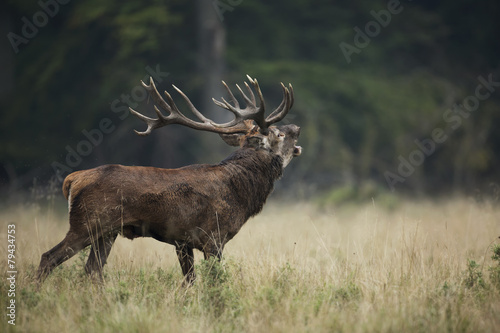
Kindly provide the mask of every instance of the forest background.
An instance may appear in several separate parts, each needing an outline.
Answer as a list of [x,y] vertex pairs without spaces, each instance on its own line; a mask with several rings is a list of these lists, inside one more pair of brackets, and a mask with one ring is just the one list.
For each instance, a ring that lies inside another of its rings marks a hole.
[[128,106],[153,116],[151,103],[139,82],[152,76],[160,89],[169,91],[182,109],[187,110],[171,84],[181,88],[202,112],[218,120],[224,119],[224,113],[212,104],[211,98],[224,96],[221,79],[231,86],[244,83],[247,74],[258,79],[270,110],[282,100],[279,82],[292,83],[295,91],[295,105],[286,120],[300,126],[303,155],[289,166],[280,185],[295,196],[304,197],[344,189],[340,196],[348,198],[375,197],[381,193],[431,195],[461,192],[468,194],[497,196],[500,178],[500,92],[500,44],[498,40],[500,8],[499,1],[369,1],[241,0],[155,1],[129,1],[9,0],[3,4],[0,16],[1,47],[0,52],[0,190],[4,197],[28,189],[60,192],[60,182],[69,172],[114,163],[172,168],[194,163],[216,163],[231,151],[216,135],[174,126],[160,130],[146,138],[138,137],[132,129],[144,130],[144,123],[129,115]]

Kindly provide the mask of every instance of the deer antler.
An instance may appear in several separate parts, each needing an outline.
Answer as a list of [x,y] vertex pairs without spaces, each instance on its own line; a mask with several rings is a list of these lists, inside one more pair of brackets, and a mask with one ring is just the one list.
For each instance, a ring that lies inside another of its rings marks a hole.
[[[245,85],[249,95],[248,97],[238,85],[236,85],[242,96],[246,104],[246,108],[241,108],[237,100],[225,82],[222,82],[228,93],[232,104],[222,98],[222,102],[214,99],[213,100],[215,104],[233,113],[235,117],[232,121],[222,124],[218,124],[202,115],[194,106],[188,97],[177,87],[173,86],[176,91],[183,97],[192,113],[200,120],[200,122],[192,120],[180,112],[169,93],[164,91],[167,101],[165,101],[157,90],[152,78],[150,78],[150,84],[148,85],[141,81],[142,85],[148,90],[155,103],[154,109],[158,117],[157,119],[150,118],[130,108],[130,112],[146,123],[148,127],[144,132],[134,131],[138,134],[143,136],[148,135],[155,129],[172,124],[180,124],[194,129],[208,131],[223,134],[248,133],[248,127],[244,120],[253,120],[259,126],[261,133],[267,134],[267,129],[270,125],[283,119],[291,108],[294,102],[292,86],[286,87],[281,83],[283,90],[283,99],[279,106],[265,119],[265,103],[258,82],[247,75],[247,77],[256,91],[259,98],[259,107],[257,103],[254,93],[245,81]],[[169,112],[168,116],[163,115],[156,105]]]

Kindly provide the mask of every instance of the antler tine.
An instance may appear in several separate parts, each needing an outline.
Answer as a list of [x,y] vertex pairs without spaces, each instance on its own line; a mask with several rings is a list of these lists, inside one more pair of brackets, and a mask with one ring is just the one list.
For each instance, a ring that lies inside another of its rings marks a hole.
[[279,106],[267,117],[265,122],[268,126],[281,120],[287,115],[294,103],[294,99],[293,88],[290,83],[288,89],[282,82],[281,84],[283,91],[283,99]]
[[[262,92],[258,83],[257,79],[252,79],[248,74],[247,77],[249,81],[253,86],[256,91],[259,98],[259,101],[260,105],[253,118],[260,128],[260,131],[264,134],[268,133],[267,132],[267,125],[265,122],[265,104]],[[253,92],[252,94],[254,105],[256,105],[255,96],[254,98]],[[252,90],[247,86],[250,91]]]
[[168,100],[170,100],[168,104],[162,97],[158,91],[152,78],[151,76],[150,78],[150,84],[148,85],[141,81],[142,84],[150,94],[156,104],[160,106],[161,108],[170,112],[172,112],[172,109],[176,107],[171,97],[168,93],[165,92]]
[[237,110],[240,108],[235,107],[228,102],[222,97],[221,98],[222,102],[218,101],[214,99],[213,100],[216,105],[221,107],[232,112],[236,117],[240,117],[242,116],[240,112]]
[[251,98],[251,101],[253,105],[256,105],[256,101],[255,96],[252,90],[248,84],[247,82],[244,82],[247,89]]
[[226,81],[222,81],[223,84],[226,90],[230,96],[231,98],[231,100],[236,108],[239,108],[239,104],[238,100],[237,100],[228,86],[225,82]]
[[129,111],[134,115],[143,121],[147,124],[147,128],[146,130],[142,132],[135,130],[133,131],[137,134],[141,136],[146,136],[150,134],[154,128],[153,128],[155,123],[157,122],[157,119],[153,119],[148,117],[141,114],[129,107]]
[[285,107],[286,103],[288,99],[289,92],[282,82],[281,81],[281,85],[283,93],[284,98],[282,100],[279,106],[268,116],[266,120],[274,118],[278,113],[282,111],[283,107]]
[[252,102],[252,100],[248,98],[248,97],[243,91],[237,83],[236,86],[240,93],[244,99],[248,107],[249,106],[256,106],[254,102]]
[[259,97],[260,103],[262,110],[262,115],[264,115],[265,109],[265,104],[262,92],[261,91],[260,87],[258,83],[257,79],[250,79],[250,81],[256,90]]
[[231,99],[231,101],[234,105],[234,106],[227,102],[223,97],[221,98],[223,102],[221,102],[212,97],[213,103],[220,107],[230,111],[237,117],[241,116],[240,115],[237,109],[239,109],[240,108],[239,103],[235,97],[230,89],[224,81],[222,81],[223,84]]
[[[130,112],[137,117],[142,120],[147,124],[147,128],[145,131],[141,132],[134,130],[136,134],[143,136],[147,136],[155,129],[162,126],[167,122],[168,117],[165,117],[158,108],[154,106],[155,113],[156,113],[159,119],[154,119],[143,115],[129,107]],[[165,93],[169,102],[167,102],[162,98],[157,89],[152,78],[150,76],[150,83],[149,85],[145,83],[141,80],[141,83],[150,94],[156,104],[160,105],[164,109],[172,113],[173,109],[177,109],[170,95],[166,91]]]
[[235,118],[229,122],[223,124],[219,124],[213,123],[214,126],[218,128],[223,128],[230,127],[242,122],[245,118],[240,111],[242,110],[233,106],[222,97],[221,100],[223,101],[221,102],[212,98],[213,101],[216,105],[221,107],[232,112],[235,116]]
[[[211,121],[200,113],[194,106],[188,97],[178,88],[174,85],[172,85],[175,90],[182,96],[188,105],[192,113],[195,114],[198,119],[205,123],[210,123]],[[178,112],[181,116],[185,117],[180,111]]]
[[253,77],[250,77],[247,73],[246,76],[250,83],[254,85],[256,80],[255,78],[255,82],[254,79],[251,78]]
[[260,128],[264,131],[266,130],[265,121],[264,122],[265,105],[263,96],[259,86],[257,80],[251,78],[247,75],[250,82],[254,87],[259,97],[260,106],[257,106],[257,101],[254,93],[246,81],[245,84],[246,88],[248,91],[248,96],[237,83],[236,86],[245,102],[246,106],[244,109],[240,108],[238,101],[223,80],[223,83],[230,96],[233,105],[223,98],[220,101],[213,99],[215,104],[225,109],[230,111],[235,115],[235,119],[225,124],[213,124],[220,128],[233,126],[235,124],[248,119],[254,120]]

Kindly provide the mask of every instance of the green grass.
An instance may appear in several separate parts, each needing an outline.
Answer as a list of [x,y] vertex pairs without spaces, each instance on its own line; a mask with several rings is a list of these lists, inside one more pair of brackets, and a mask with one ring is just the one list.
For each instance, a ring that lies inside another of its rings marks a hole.
[[[201,255],[197,253],[196,270],[198,277],[193,287],[183,287],[181,271],[172,246],[149,239],[130,240],[118,238],[105,269],[105,284],[95,284],[84,274],[85,252],[58,267],[38,291],[33,280],[41,254],[59,242],[68,230],[66,213],[59,209],[42,209],[37,206],[20,205],[3,210],[0,214],[0,237],[3,257],[7,258],[7,224],[16,223],[16,261],[18,272],[16,287],[16,326],[10,326],[2,313],[0,331],[8,332],[333,332],[500,332],[500,209],[489,203],[480,204],[466,198],[438,202],[402,202],[395,208],[378,208],[377,204],[317,209],[308,203],[270,204],[261,215],[249,221],[241,231],[226,247],[223,262],[201,260]],[[4,310],[9,299],[7,279],[0,280],[0,302]],[[0,270],[7,272],[6,262],[2,257]]]

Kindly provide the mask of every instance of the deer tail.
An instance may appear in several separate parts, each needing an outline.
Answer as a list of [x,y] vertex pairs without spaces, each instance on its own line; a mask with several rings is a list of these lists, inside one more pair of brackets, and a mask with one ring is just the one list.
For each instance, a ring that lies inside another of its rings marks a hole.
[[72,173],[66,177],[63,183],[62,190],[65,197],[68,201],[69,197],[71,188],[71,184],[73,183],[75,176],[76,173]]

